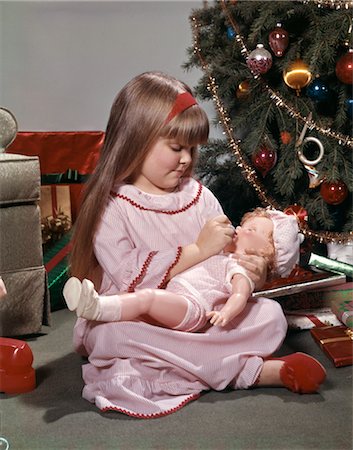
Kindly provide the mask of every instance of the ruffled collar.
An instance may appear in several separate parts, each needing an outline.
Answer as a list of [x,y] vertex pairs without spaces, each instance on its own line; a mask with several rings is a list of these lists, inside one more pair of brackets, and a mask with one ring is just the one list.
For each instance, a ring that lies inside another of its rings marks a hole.
[[192,178],[186,178],[179,187],[179,190],[175,192],[160,195],[145,193],[133,185],[129,184],[122,184],[115,186],[111,193],[112,197],[118,198],[129,203],[138,209],[146,211],[152,211],[158,213],[175,214],[186,211],[188,209],[198,202],[202,191],[202,185],[197,181]]

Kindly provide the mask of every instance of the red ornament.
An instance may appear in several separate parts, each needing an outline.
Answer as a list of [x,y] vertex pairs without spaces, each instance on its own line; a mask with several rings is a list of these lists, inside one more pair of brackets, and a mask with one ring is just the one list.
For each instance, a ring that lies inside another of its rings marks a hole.
[[256,48],[249,55],[246,61],[247,65],[251,70],[255,74],[263,74],[267,72],[271,68],[272,64],[272,57],[271,53],[264,48],[263,44],[258,44]]
[[320,189],[320,193],[325,202],[331,205],[338,205],[344,201],[348,195],[348,191],[347,187],[344,182],[340,181],[335,182],[323,182]]
[[301,206],[297,204],[296,204],[288,206],[285,210],[284,208],[284,213],[288,215],[294,215],[299,221],[299,222],[303,223],[308,221],[308,213],[306,209]]
[[353,82],[353,49],[349,49],[347,53],[340,57],[336,64],[336,68],[335,69],[337,78],[343,83],[348,84],[352,84]]
[[287,145],[292,141],[292,137],[290,133],[287,131],[283,131],[280,133],[281,141],[282,143],[286,145]]
[[277,154],[275,150],[267,148],[265,145],[262,145],[258,151],[252,155],[252,161],[256,169],[261,172],[262,176],[265,177],[270,170],[274,167],[277,161]]
[[282,57],[284,53],[288,46],[289,40],[289,36],[288,32],[284,29],[280,23],[277,23],[276,28],[272,31],[270,32],[269,37],[269,44],[276,57]]

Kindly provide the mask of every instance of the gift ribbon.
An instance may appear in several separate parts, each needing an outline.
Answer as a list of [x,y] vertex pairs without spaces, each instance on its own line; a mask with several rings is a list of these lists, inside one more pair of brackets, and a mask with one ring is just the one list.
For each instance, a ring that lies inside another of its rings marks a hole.
[[86,182],[89,178],[89,174],[82,174],[78,171],[69,169],[63,173],[57,173],[45,174],[41,175],[41,185],[62,184],[82,184]]
[[51,186],[51,190],[52,204],[52,209],[53,217],[56,218],[57,216],[58,208],[57,201],[57,197],[56,188],[55,186]]
[[72,246],[71,242],[67,244],[47,263],[44,265],[46,271],[49,272],[56,266],[70,253]]
[[348,337],[344,337],[328,338],[320,340],[320,342],[322,345],[326,344],[333,343],[350,340],[353,340],[353,338],[351,338],[347,336]]
[[316,326],[322,328],[327,328],[329,327],[323,326],[325,324],[313,314],[297,313],[291,311],[291,312],[286,311],[286,315],[291,316],[293,316],[304,317],[308,319]]
[[[348,335],[346,336],[320,339],[320,343],[323,345],[331,343],[333,343],[352,340],[353,342],[353,331],[349,329],[347,329],[343,331]],[[320,327],[323,329],[327,329],[331,327],[329,326],[325,326],[327,327]]]

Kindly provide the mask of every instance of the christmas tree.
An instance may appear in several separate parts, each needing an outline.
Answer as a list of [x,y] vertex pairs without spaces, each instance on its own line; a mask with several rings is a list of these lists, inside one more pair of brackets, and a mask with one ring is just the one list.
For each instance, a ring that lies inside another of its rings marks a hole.
[[204,2],[204,7],[193,11],[190,19],[194,39],[185,68],[200,67],[204,73],[195,89],[199,98],[213,100],[218,114],[216,121],[223,129],[224,139],[214,139],[200,151],[198,175],[220,200],[227,216],[236,224],[245,211],[257,206],[272,206],[297,215],[304,233],[309,241],[326,244],[330,242],[344,244],[353,239],[352,226],[352,154],[353,150],[352,125],[352,84],[353,64],[352,29],[352,1],[330,0],[276,1],[251,1],[232,0],[212,3]]

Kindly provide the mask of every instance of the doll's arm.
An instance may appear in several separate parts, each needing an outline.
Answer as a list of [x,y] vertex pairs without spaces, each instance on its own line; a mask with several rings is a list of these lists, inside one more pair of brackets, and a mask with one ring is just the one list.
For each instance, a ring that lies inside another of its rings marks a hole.
[[210,319],[210,324],[224,326],[235,317],[241,313],[245,307],[248,299],[252,292],[252,290],[248,279],[243,275],[238,273],[233,276],[231,281],[232,287],[232,293],[226,303],[221,310],[217,311],[212,311],[206,314]]
[[257,249],[255,249],[246,251],[246,254],[240,254],[234,253],[233,257],[246,271],[249,277],[253,282],[255,286],[255,290],[260,290],[265,283],[267,278],[267,272],[268,262],[264,255],[260,254]]

